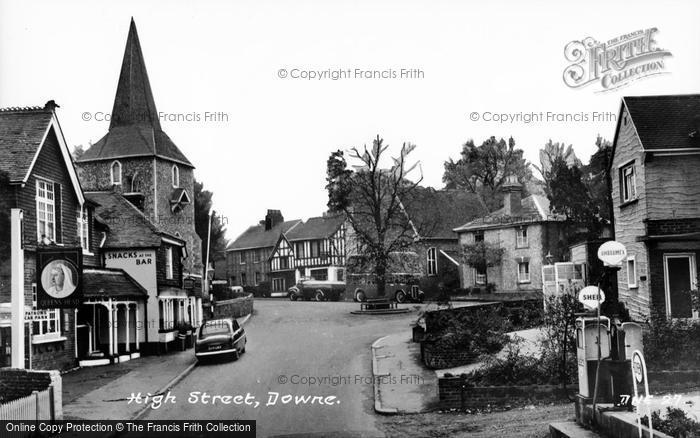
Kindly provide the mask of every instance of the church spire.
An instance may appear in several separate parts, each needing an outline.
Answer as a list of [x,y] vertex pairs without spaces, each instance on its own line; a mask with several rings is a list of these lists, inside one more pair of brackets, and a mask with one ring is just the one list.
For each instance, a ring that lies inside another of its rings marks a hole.
[[110,129],[121,126],[138,125],[148,126],[157,131],[161,130],[157,112],[149,81],[135,23],[132,16],[131,21],[113,108],[111,116]]

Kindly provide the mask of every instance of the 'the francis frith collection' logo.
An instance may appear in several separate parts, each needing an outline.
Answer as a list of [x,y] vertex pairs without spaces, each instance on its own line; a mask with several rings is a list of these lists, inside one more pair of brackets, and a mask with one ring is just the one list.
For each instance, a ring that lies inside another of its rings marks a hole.
[[591,37],[573,41],[567,44],[564,51],[565,57],[571,64],[566,67],[563,73],[564,83],[571,88],[579,88],[596,83],[600,84],[601,92],[614,90],[627,85],[636,80],[663,73],[667,73],[664,57],[672,55],[670,51],[658,47],[655,38],[658,28],[651,28],[622,35],[605,42],[600,42]]

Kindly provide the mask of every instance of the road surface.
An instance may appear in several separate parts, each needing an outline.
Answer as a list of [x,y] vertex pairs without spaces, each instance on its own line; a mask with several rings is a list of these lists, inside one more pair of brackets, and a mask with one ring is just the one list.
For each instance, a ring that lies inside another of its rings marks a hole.
[[[377,316],[353,315],[349,311],[359,309],[359,304],[344,302],[294,302],[272,299],[255,302],[255,314],[245,328],[248,338],[247,350],[238,361],[221,361],[198,366],[171,391],[176,403],[163,404],[158,410],[150,410],[144,419],[257,419],[257,436],[330,436],[347,437],[384,436],[377,427],[377,417],[373,410],[374,403],[371,366],[370,346],[377,338],[403,330],[408,331],[418,315],[416,310],[406,314]],[[316,398],[283,404],[282,399],[285,395],[300,396],[322,396],[323,404]],[[204,404],[203,393],[212,396],[241,396],[242,405],[233,404],[237,400],[210,399]],[[244,404],[246,395],[251,405]]]

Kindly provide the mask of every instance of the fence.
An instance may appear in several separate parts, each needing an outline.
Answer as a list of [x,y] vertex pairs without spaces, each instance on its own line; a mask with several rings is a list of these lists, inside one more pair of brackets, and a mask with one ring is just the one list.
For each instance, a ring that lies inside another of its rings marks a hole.
[[0,405],[0,421],[17,421],[21,420],[30,421],[50,421],[56,419],[54,403],[54,386],[50,385],[48,388],[42,391],[33,391],[31,395],[20,398],[1,404]]

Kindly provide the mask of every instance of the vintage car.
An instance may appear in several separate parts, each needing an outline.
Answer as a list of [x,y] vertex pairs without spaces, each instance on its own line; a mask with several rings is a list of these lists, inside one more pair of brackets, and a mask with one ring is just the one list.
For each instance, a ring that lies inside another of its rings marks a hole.
[[308,277],[299,280],[299,282],[288,290],[288,296],[291,301],[303,300],[330,301],[328,300],[337,301],[343,298],[346,286],[344,281],[323,280],[319,280]]
[[198,328],[195,345],[195,356],[199,360],[214,356],[229,355],[236,359],[246,351],[247,336],[244,330],[234,318],[225,318],[206,321]]
[[363,302],[369,299],[384,299],[393,300],[399,303],[414,302],[423,302],[425,293],[419,287],[419,280],[415,276],[407,274],[388,274],[385,284],[384,294],[379,296],[376,283],[376,277],[372,274],[348,274],[348,289],[352,291],[354,300],[358,302]]
[[420,288],[421,268],[418,254],[411,251],[391,252],[389,259],[389,264],[386,275],[384,293],[380,295],[377,288],[373,262],[366,256],[359,255],[349,256],[347,264],[347,291],[351,294],[354,301],[363,302],[369,299],[378,299],[393,300],[399,303],[412,302],[422,302],[425,295]]

